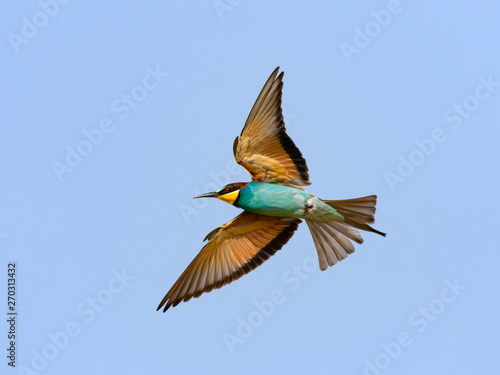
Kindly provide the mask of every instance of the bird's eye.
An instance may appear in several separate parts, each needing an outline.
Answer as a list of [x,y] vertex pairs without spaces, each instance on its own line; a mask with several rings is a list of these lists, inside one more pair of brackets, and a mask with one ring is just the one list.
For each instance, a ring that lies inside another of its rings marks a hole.
[[229,192],[229,188],[227,186],[223,191],[224,193],[228,193]]

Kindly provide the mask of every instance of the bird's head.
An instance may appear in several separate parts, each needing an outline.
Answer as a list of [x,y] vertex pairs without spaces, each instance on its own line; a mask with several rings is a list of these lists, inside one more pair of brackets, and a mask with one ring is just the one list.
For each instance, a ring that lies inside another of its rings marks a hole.
[[199,195],[192,199],[210,197],[214,197],[230,204],[234,204],[238,198],[240,193],[240,190],[249,183],[231,183],[226,185],[220,189],[214,192],[207,193]]

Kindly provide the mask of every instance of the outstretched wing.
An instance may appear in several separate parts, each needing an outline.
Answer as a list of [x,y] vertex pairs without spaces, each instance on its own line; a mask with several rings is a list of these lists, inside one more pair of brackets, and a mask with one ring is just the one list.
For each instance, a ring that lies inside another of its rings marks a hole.
[[197,298],[202,294],[219,288],[230,283],[253,270],[278,251],[292,236],[301,220],[292,218],[283,218],[257,215],[249,212],[243,212],[234,219],[209,233],[205,239],[209,241],[182,274],[160,303],[157,310],[164,306],[164,313],[171,306],[176,306],[182,301],[188,301],[193,297]]
[[301,153],[287,134],[282,114],[281,104],[283,71],[277,76],[279,66],[271,75],[265,84],[251,111],[239,138],[235,139],[233,150],[236,161],[248,171],[254,180],[298,187],[310,185],[307,164]]

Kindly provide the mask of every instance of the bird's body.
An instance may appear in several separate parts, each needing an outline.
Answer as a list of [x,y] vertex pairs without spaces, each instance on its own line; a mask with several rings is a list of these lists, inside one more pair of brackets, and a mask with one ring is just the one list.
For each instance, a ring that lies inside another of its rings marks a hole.
[[322,200],[305,191],[302,187],[310,185],[307,164],[300,151],[286,133],[281,108],[281,101],[283,72],[278,75],[277,67],[265,84],[250,113],[241,134],[234,142],[233,151],[235,159],[252,177],[252,182],[231,183],[214,192],[203,194],[194,198],[213,197],[245,210],[234,219],[210,232],[204,239],[209,241],[181,275],[165,296],[158,307],[165,311],[172,306],[228,284],[253,270],[278,251],[291,238],[301,221],[305,220],[310,230],[317,250],[320,268],[324,270],[342,260],[355,251],[351,240],[360,244],[364,242],[356,228],[386,236],[369,225],[373,223],[377,197],[373,195],[354,199],[340,200]]
[[303,219],[320,222],[343,221],[344,218],[334,209],[315,196],[303,190],[292,187],[268,183],[261,183],[257,181],[252,181],[240,190],[239,198],[232,204],[251,213],[280,217],[286,217]]

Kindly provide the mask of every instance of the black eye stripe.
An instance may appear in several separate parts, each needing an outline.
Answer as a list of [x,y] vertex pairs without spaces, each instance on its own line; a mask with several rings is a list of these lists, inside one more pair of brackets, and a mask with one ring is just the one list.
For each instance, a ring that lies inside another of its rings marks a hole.
[[228,186],[221,188],[218,192],[218,194],[227,194],[236,191],[240,189],[240,186]]

